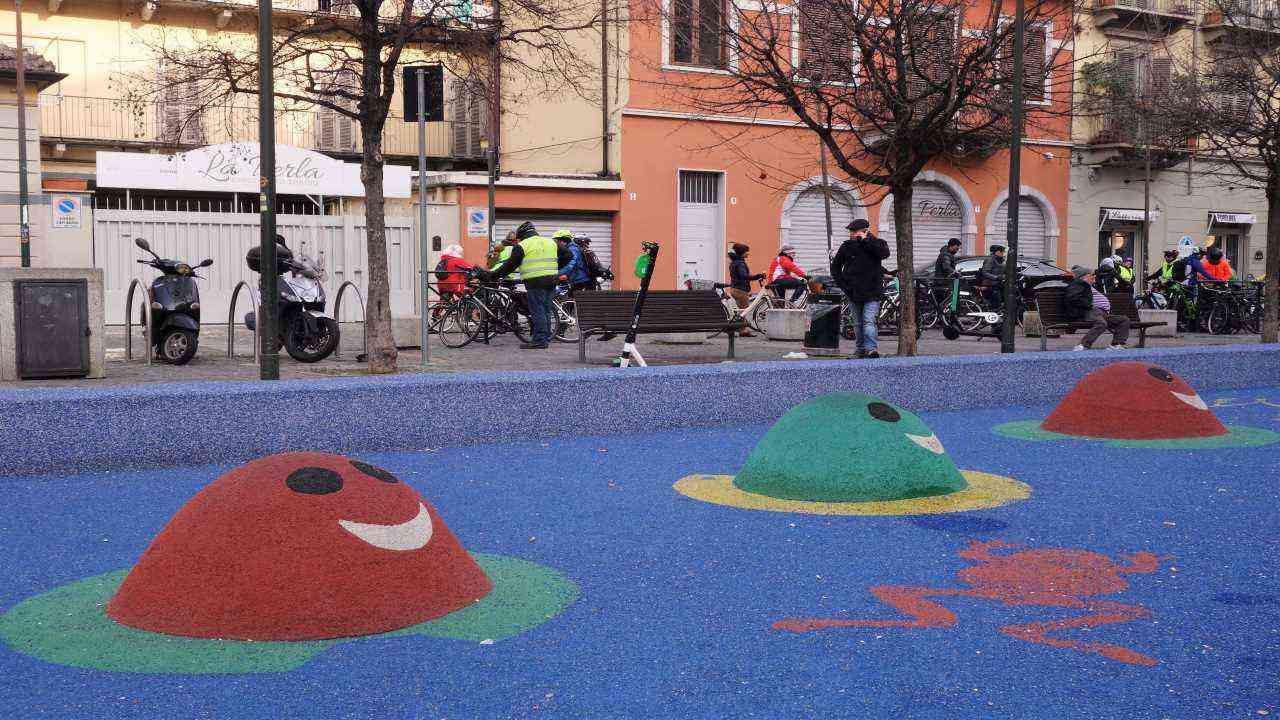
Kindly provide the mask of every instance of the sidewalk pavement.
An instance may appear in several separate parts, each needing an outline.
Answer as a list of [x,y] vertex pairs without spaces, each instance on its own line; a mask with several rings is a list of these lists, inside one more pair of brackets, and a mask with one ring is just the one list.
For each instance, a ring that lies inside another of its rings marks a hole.
[[[204,380],[257,380],[258,371],[253,355],[252,333],[242,330],[236,333],[236,356],[228,359],[225,325],[203,328],[198,355],[188,365],[179,367],[156,363],[149,366],[142,360],[142,332],[135,327],[133,345],[135,360],[125,362],[123,326],[108,327],[106,379],[55,379],[0,383],[0,388],[15,389],[46,387],[99,387]],[[578,343],[554,343],[548,350],[520,350],[518,341],[509,334],[494,339],[490,345],[475,342],[461,349],[445,348],[433,337],[426,369],[421,366],[421,352],[416,348],[399,350],[398,365],[400,373],[435,372],[499,372],[513,370],[546,370],[609,366],[622,347],[622,335],[607,342],[588,339],[588,364],[578,362]],[[281,350],[281,377],[288,379],[367,375],[366,365],[356,361],[362,342],[359,324],[344,324],[341,356],[313,364],[298,363]],[[727,339],[722,335],[698,344],[670,344],[642,335],[636,345],[650,365],[726,363]],[[949,342],[937,331],[928,331],[919,339],[919,355],[966,355],[1000,353],[999,340],[965,337]],[[770,341],[760,336],[736,340],[736,361],[804,361],[783,359],[787,353],[802,352],[802,343]],[[1148,348],[1257,343],[1257,336],[1241,335],[1225,336],[1190,334],[1175,338],[1148,338]],[[1049,339],[1050,352],[1070,351],[1081,335],[1068,335]],[[1039,338],[1017,337],[1016,352],[1039,352]],[[891,355],[898,351],[895,336],[881,337],[880,354]],[[851,342],[842,340],[842,350],[852,352]]]

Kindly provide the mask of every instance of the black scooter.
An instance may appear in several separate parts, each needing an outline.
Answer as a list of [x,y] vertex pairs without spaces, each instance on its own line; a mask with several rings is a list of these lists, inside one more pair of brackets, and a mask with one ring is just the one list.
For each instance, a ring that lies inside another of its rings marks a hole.
[[[200,327],[200,304],[195,269],[212,266],[212,259],[206,259],[194,267],[184,262],[161,258],[152,250],[145,239],[136,238],[135,245],[153,256],[151,260],[141,259],[137,263],[149,265],[163,274],[151,283],[149,292],[152,350],[160,361],[176,365],[183,365],[190,361],[197,352]],[[145,324],[145,309],[142,322]]]

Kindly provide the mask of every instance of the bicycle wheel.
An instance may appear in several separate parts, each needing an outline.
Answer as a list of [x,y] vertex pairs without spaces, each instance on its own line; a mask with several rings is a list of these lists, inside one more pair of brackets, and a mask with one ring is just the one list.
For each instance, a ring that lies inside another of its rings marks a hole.
[[473,299],[467,298],[453,304],[444,315],[438,325],[437,333],[442,343],[449,348],[462,348],[478,336],[481,325],[480,321],[483,311]]
[[1227,334],[1230,332],[1231,320],[1231,311],[1226,302],[1217,302],[1212,307],[1205,322],[1207,331],[1211,334]]
[[984,312],[982,307],[976,302],[967,298],[962,298],[957,302],[956,318],[956,322],[960,330],[966,332],[974,332],[983,326],[985,322],[979,314]]
[[577,343],[580,338],[580,329],[577,323],[576,304],[571,298],[562,301],[558,300],[553,301],[553,311],[556,324],[554,336],[557,341],[571,343]]
[[918,331],[935,328],[939,323],[941,318],[940,310],[936,301],[931,294],[922,294],[917,299],[917,315]]
[[1246,331],[1251,334],[1259,334],[1261,331],[1262,309],[1262,305],[1255,301],[1251,301],[1245,305],[1243,313],[1243,323]]
[[767,316],[770,310],[774,308],[780,308],[785,306],[785,302],[779,299],[772,297],[768,297],[756,304],[750,315],[747,319],[750,326],[753,330],[763,333],[767,331]]

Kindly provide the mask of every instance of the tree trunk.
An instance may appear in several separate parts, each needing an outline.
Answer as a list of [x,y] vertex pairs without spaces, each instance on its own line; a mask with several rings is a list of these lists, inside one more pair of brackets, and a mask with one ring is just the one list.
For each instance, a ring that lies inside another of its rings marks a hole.
[[1280,273],[1280,168],[1272,167],[1266,190],[1268,205],[1268,223],[1267,227],[1265,275],[1266,279],[1264,300],[1265,310],[1261,328],[1261,343],[1276,343],[1280,338]]
[[898,275],[900,298],[900,307],[898,337],[898,356],[914,356],[917,351],[916,324],[916,301],[913,276],[913,229],[912,220],[913,186],[910,180],[905,183],[892,185],[893,209],[895,226]]
[[381,134],[369,126],[377,123],[362,123],[363,152],[361,162],[361,180],[366,193],[365,211],[366,215],[368,291],[365,319],[368,336],[368,365],[371,373],[391,373],[397,370],[397,350],[392,332],[385,217],[384,175],[384,159],[381,150]]

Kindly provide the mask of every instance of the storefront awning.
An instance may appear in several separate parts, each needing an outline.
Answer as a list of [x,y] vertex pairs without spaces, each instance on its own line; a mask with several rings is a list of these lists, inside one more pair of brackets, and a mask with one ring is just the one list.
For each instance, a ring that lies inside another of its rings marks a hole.
[[1210,225],[1235,224],[1240,224],[1251,225],[1256,223],[1256,215],[1247,213],[1227,213],[1215,212],[1210,214]]

